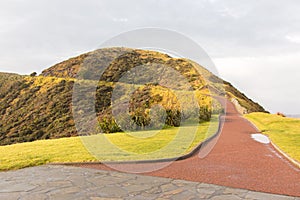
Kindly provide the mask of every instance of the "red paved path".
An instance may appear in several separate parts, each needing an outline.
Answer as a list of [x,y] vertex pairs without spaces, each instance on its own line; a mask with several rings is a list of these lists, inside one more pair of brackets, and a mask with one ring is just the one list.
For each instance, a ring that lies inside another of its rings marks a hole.
[[[146,175],[166,177],[221,185],[258,191],[295,196],[300,196],[300,169],[297,168],[284,158],[269,144],[265,144],[259,143],[251,139],[251,134],[257,132],[253,125],[238,114],[232,103],[227,102],[227,115],[222,119],[225,120],[223,128],[215,146],[211,152],[203,159],[199,158],[198,154],[184,160],[177,161],[166,167],[157,171],[146,173]],[[154,163],[146,164],[121,164],[125,167],[134,169],[142,167],[144,168],[157,165]],[[90,164],[81,166],[107,170],[113,170],[102,164]]]

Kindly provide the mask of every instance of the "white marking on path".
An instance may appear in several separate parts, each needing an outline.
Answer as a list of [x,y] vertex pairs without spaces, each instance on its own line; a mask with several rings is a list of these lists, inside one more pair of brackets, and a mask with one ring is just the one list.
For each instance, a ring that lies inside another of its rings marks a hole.
[[266,136],[262,134],[258,133],[256,134],[251,134],[251,138],[258,142],[265,144],[269,144],[270,142],[269,138]]

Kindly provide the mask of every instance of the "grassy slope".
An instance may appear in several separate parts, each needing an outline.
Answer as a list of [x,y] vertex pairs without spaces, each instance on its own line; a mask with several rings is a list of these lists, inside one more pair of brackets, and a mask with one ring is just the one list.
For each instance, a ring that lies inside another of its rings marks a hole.
[[[86,72],[83,66],[81,66],[85,59],[97,60],[91,63],[99,62],[103,64],[104,63],[108,64],[107,60],[113,59],[114,61],[105,71],[102,78],[107,81],[116,81],[124,71],[128,70],[135,66],[148,65],[147,63],[159,63],[164,65],[162,66],[168,66],[176,70],[188,80],[194,89],[200,89],[206,87],[210,87],[211,93],[223,94],[227,93],[230,98],[234,98],[244,107],[250,112],[265,112],[264,108],[257,103],[248,98],[242,93],[235,88],[228,82],[224,81],[216,76],[200,65],[191,60],[180,58],[181,59],[172,58],[168,55],[152,51],[115,47],[117,48],[110,48],[102,49],[87,53],[70,59],[57,64],[43,71],[41,75],[45,76],[68,77],[75,78],[80,66],[83,68],[80,74],[85,74]],[[172,79],[172,73],[169,73],[167,79],[163,78],[159,82],[171,82],[180,84],[177,78]],[[139,76],[134,76],[130,78],[134,79],[137,77],[141,80],[145,80],[149,78],[148,74],[153,74],[148,71],[145,77]],[[165,69],[159,65],[155,67],[155,71],[162,74]],[[99,69],[95,69],[91,66],[93,73],[96,74]],[[105,59],[99,59],[103,56],[98,55],[105,55]],[[119,56],[120,52],[124,52],[122,56]],[[90,74],[91,77],[94,77]]]
[[75,136],[76,132],[72,118],[70,102],[72,98],[72,91],[73,81],[70,79],[57,78],[51,77],[34,77],[13,75],[0,73],[0,145],[12,144],[12,143],[33,141],[39,139],[51,139],[55,138]]
[[[204,139],[215,133],[218,127],[218,119],[215,115],[210,122],[206,122],[197,127],[193,127],[192,125],[181,127],[182,130],[178,133],[179,128],[174,128],[164,129],[153,135],[156,131],[149,131],[141,133],[137,132],[131,133],[127,133],[106,134],[83,137],[76,137],[47,140],[41,140],[32,142],[22,143],[4,146],[0,146],[0,170],[5,170],[16,169],[56,162],[72,162],[93,161],[100,160],[104,161],[119,160],[136,160],[145,159],[166,158],[178,156],[187,153],[200,143]],[[91,146],[103,147],[95,150],[97,159],[88,152],[84,145],[90,145],[89,150],[93,150]],[[192,131],[190,130],[196,130],[196,133]],[[145,137],[144,139],[140,137]]]
[[273,114],[259,113],[251,113],[244,116],[255,124],[264,134],[268,135],[271,140],[282,150],[290,156],[296,160],[300,161],[300,129],[299,131],[300,124],[300,120],[291,118],[284,118]]
[[[52,139],[64,137],[77,136],[73,120],[71,103],[72,99],[72,90],[74,79],[70,78],[42,77],[44,76],[33,77],[16,75],[12,74],[0,73],[0,145],[4,145],[23,142],[29,142],[40,139]],[[97,107],[100,110],[109,106],[106,102],[110,102],[110,89],[115,88],[111,82],[105,82],[101,81],[99,84],[99,101],[97,101]],[[204,103],[202,100],[201,105],[210,105],[210,97],[204,96]],[[163,96],[163,88],[156,86],[155,89],[156,93],[154,95],[158,94]],[[168,108],[169,97],[165,96],[162,103]],[[188,106],[189,99],[185,98],[183,104]],[[127,88],[126,84],[120,84]],[[91,82],[91,80],[86,80],[87,82]],[[196,95],[200,99],[199,94]]]
[[[92,71],[93,73],[88,81],[94,80],[92,75],[102,68],[100,64],[105,64],[110,63],[109,67],[105,70],[101,79],[104,83],[97,89],[97,98],[96,109],[98,112],[103,111],[103,116],[109,115],[110,99],[113,88],[112,82],[121,81],[122,73],[127,71],[136,66],[145,66],[149,68],[148,74],[153,71],[157,71],[160,76],[153,79],[141,70],[141,72],[129,73],[128,79],[138,83],[144,81],[154,83],[158,82],[185,90],[181,88],[186,86],[185,81],[188,81],[191,86],[195,89],[199,102],[202,107],[210,107],[211,103],[211,98],[199,94],[220,93],[224,93],[223,88],[223,81],[199,65],[186,59],[176,59],[157,52],[122,48],[109,48],[84,54],[60,63],[44,71],[41,76],[36,77],[22,76],[12,74],[0,73],[0,145],[4,145],[22,142],[27,142],[42,139],[50,139],[73,136],[77,135],[74,124],[71,105],[72,97],[72,90],[74,79],[80,67],[84,70],[80,72],[87,76]],[[231,86],[227,84],[228,90],[235,95],[238,100],[243,100],[244,104],[248,110],[257,111],[262,111],[260,107],[254,106],[253,102],[248,99]],[[93,70],[87,71],[81,66],[89,55],[95,55],[86,60],[91,61]],[[153,88],[152,92],[155,95],[162,95],[162,89]],[[82,102],[77,105],[83,105],[83,109],[79,106],[78,112],[84,111],[86,105],[82,97]],[[183,101],[186,107],[190,107],[188,96]],[[167,102],[165,96],[162,103],[169,107],[173,107],[168,105],[171,101]],[[166,70],[165,65],[176,70]],[[178,79],[177,73],[181,74],[184,78]],[[117,56],[121,52],[126,53],[119,57]],[[150,63],[157,63],[152,68]],[[115,59],[111,64],[110,59]],[[100,57],[104,55],[104,59]]]

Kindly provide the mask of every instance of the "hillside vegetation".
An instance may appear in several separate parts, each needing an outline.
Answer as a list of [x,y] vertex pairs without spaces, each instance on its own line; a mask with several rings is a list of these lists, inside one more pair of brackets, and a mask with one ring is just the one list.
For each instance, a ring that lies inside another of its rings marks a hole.
[[[122,48],[110,48],[106,49],[102,49],[84,54],[59,63],[43,71],[41,75],[43,76],[66,77],[72,78],[79,77],[89,79],[108,81],[117,81],[121,82],[125,80],[120,79],[123,73],[137,66],[153,66],[150,70],[143,71],[137,75],[134,73],[128,76],[126,80],[129,83],[143,82],[145,79],[149,82],[158,83],[179,88],[182,84],[172,72],[161,77],[153,76],[153,74],[163,74],[166,66],[176,70],[188,80],[192,87],[197,90],[204,90],[203,93],[217,95],[226,95],[230,98],[234,98],[246,109],[248,113],[255,112],[266,112],[262,106],[248,98],[247,96],[238,90],[228,82],[223,80],[216,76],[200,65],[188,59],[180,58],[173,58],[166,54],[145,50]],[[151,73],[151,70],[156,71],[156,73]],[[98,77],[99,73],[103,76]]]
[[[14,74],[0,73],[0,145],[4,145],[37,140],[76,136],[77,134],[72,113],[84,113],[95,108],[99,125],[102,131],[107,133],[118,132],[124,128],[135,131],[179,126],[183,123],[200,122],[210,121],[212,114],[221,112],[221,107],[210,95],[227,95],[238,100],[249,112],[258,111],[265,111],[262,107],[245,96],[228,83],[223,81],[199,65],[187,59],[172,58],[166,54],[151,51],[122,48],[108,48],[87,53],[60,63],[43,71],[40,76],[22,76]],[[78,95],[83,97],[72,101],[74,84],[95,84],[96,81],[95,103],[94,108],[86,107],[87,101],[84,97],[89,95],[88,91]],[[119,102],[113,102],[121,105],[124,98],[129,97],[129,115],[119,119],[118,124],[112,114],[112,98],[115,94],[121,97]],[[166,113],[163,119],[155,119],[162,110]],[[191,100],[194,95],[198,106],[197,110]],[[132,86],[134,86],[133,93],[128,92]],[[157,122],[164,120],[163,127]],[[72,111],[72,104],[76,103]]]
[[0,81],[4,75],[6,80],[5,86],[1,88],[0,111],[0,144],[2,145],[22,142],[33,141],[39,139],[45,139],[76,136],[76,131],[72,117],[71,109],[72,89],[73,81],[59,78],[49,77],[35,77],[0,74]]

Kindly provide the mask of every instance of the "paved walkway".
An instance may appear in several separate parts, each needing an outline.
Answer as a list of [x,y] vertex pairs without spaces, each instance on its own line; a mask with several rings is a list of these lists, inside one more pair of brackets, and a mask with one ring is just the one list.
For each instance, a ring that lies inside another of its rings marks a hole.
[[45,199],[80,200],[130,199],[139,199],[143,200],[152,199],[178,199],[182,200],[195,199],[230,200],[248,199],[251,200],[265,199],[280,200],[300,200],[300,198],[276,195],[249,191],[240,189],[236,189],[214,185],[166,178],[154,177],[116,172],[66,166],[59,166],[52,165],[48,166],[33,167],[15,171],[3,172],[0,173],[0,199],[7,200],[41,200]]
[[203,149],[191,157],[186,159],[177,161],[172,163],[168,166],[156,171],[150,170],[162,164],[158,162],[147,163],[125,164],[123,163],[109,166],[102,164],[79,164],[79,166],[99,169],[104,170],[114,170],[110,167],[120,169],[123,171],[140,171],[149,168],[150,173],[144,173],[147,175],[192,181],[219,185],[256,191],[300,197],[300,169],[291,164],[287,159],[277,152],[271,144],[265,144],[255,141],[251,138],[251,134],[259,132],[256,128],[239,114],[231,102],[226,101],[227,105],[226,110],[227,115],[222,118],[224,125],[218,140],[212,140],[208,145],[216,143],[211,152],[204,158],[198,157],[203,153]]

